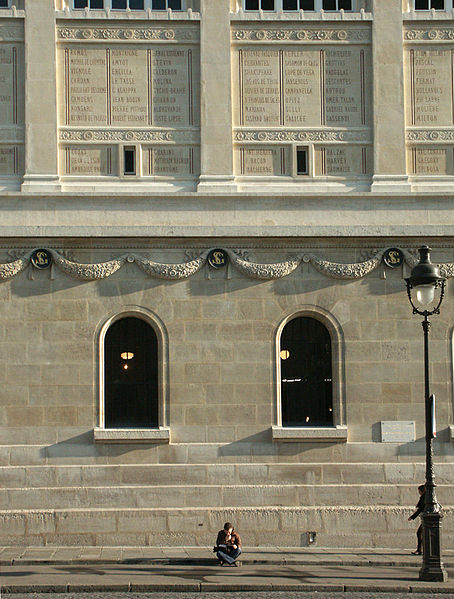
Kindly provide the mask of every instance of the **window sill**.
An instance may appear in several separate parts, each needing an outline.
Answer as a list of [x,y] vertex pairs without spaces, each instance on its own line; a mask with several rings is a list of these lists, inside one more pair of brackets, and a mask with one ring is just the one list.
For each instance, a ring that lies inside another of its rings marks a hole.
[[160,427],[157,429],[116,429],[94,428],[94,439],[96,443],[157,443],[166,444],[170,443],[170,428],[166,427]]
[[366,12],[362,9],[360,11],[342,11],[322,11],[318,12],[312,11],[258,11],[246,11],[240,10],[237,12],[230,12],[230,21],[323,21],[373,21],[372,13]]
[[339,426],[327,427],[317,427],[311,428],[307,427],[290,427],[272,426],[272,435],[273,441],[280,442],[347,442],[347,426],[337,425]]
[[195,20],[200,21],[200,13],[194,12],[190,9],[186,11],[181,11],[163,10],[159,11],[145,10],[122,10],[100,9],[67,9],[56,11],[56,19],[86,19],[135,20],[180,20],[180,21]]

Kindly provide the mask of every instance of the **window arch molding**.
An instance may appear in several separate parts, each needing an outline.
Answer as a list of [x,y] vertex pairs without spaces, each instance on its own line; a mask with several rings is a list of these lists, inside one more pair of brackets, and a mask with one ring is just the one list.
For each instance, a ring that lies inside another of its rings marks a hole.
[[[155,313],[143,307],[137,306],[127,306],[123,310],[110,314],[100,323],[95,337],[97,360],[98,381],[97,390],[97,426],[94,430],[95,442],[170,443],[168,388],[168,370],[169,366],[168,351],[168,335],[164,323]],[[105,427],[105,343],[107,333],[114,323],[126,318],[136,318],[142,320],[153,329],[157,339],[158,389],[158,428],[133,429],[118,429]]]
[[[345,360],[344,337],[341,325],[334,315],[320,306],[312,305],[304,305],[287,314],[278,325],[275,334],[274,360],[275,364],[275,422],[272,428],[274,441],[317,441],[321,442],[328,441],[347,441],[347,434],[345,397]],[[281,337],[286,324],[298,317],[307,317],[317,320],[324,325],[330,335],[331,343],[332,377],[333,426],[325,427],[283,427],[282,422],[281,366],[280,352]]]

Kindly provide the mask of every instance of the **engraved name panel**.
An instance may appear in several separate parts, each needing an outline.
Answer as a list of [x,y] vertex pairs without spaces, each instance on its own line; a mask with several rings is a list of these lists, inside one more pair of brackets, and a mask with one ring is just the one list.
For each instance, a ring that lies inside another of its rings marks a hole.
[[93,146],[83,147],[67,147],[60,155],[60,159],[63,164],[60,165],[61,171],[70,176],[105,176],[117,174],[117,150],[106,146]]
[[407,159],[409,166],[409,171],[413,174],[430,176],[445,175],[450,175],[454,174],[453,157],[454,147],[414,147],[407,150]]
[[23,82],[24,78],[23,57],[23,46],[19,44],[0,43],[0,122],[2,126],[7,125],[20,125],[24,123],[24,111]]
[[315,150],[315,173],[319,176],[350,176],[365,175],[371,173],[371,167],[370,162],[372,158],[370,148],[358,146],[334,145],[318,147]]
[[323,51],[322,58],[324,65],[324,84],[323,113],[322,122],[328,126],[359,126],[368,124],[369,120],[368,116],[369,96],[369,83],[366,79],[366,72],[371,72],[370,57],[370,49],[350,48],[330,48]]
[[150,176],[169,176],[194,177],[200,173],[200,161],[198,148],[190,147],[162,146],[160,147],[148,147],[143,149],[143,174]]
[[24,169],[24,164],[23,147],[6,145],[0,145],[0,175],[13,175],[22,174]]
[[408,125],[434,126],[439,125],[450,125],[454,124],[452,99],[453,93],[453,61],[454,51],[446,49],[426,46],[422,48],[415,48],[406,51],[405,56],[406,82],[406,119]]
[[109,125],[144,126],[148,124],[149,106],[149,98],[148,71],[147,64],[149,60],[149,52],[142,49],[128,48],[117,48],[108,51],[110,71],[109,86]]
[[304,127],[320,121],[320,97],[321,93],[320,84],[320,51],[309,49],[283,51],[282,56],[283,86],[284,91],[282,102],[284,106],[283,117],[283,124],[292,127]]
[[235,149],[235,174],[247,176],[281,176],[287,174],[289,163],[288,149],[276,147],[268,148],[242,148],[240,147]]
[[64,94],[64,99],[60,98],[59,106],[60,110],[59,119],[61,123],[68,125],[86,125],[101,126],[107,124],[107,104],[108,54],[105,49],[91,47],[77,48],[65,48],[60,55],[60,72],[64,72],[64,84],[61,89]]

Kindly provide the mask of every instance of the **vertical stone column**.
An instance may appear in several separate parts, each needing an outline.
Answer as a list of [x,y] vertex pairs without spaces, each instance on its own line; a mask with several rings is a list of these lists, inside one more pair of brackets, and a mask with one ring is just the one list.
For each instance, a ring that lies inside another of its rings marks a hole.
[[60,189],[58,170],[56,72],[56,35],[55,0],[26,0],[25,5],[26,16],[25,21],[25,173],[22,187],[22,191],[50,191]]
[[373,78],[374,128],[374,173],[372,191],[410,191],[406,169],[405,136],[405,109],[404,86],[402,0],[373,0]]
[[230,15],[230,0],[201,0],[201,162],[201,173],[198,187],[198,191],[234,191],[232,128],[231,71]]

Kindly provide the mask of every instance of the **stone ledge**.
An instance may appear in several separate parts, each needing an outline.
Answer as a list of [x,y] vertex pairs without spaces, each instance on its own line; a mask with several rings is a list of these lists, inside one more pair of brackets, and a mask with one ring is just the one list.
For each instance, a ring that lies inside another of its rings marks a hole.
[[338,425],[333,427],[319,427],[315,428],[303,427],[290,427],[272,426],[272,435],[273,441],[286,442],[302,442],[306,441],[311,442],[346,442],[348,433],[347,426]]
[[454,425],[450,425],[449,427],[450,433],[450,437],[452,442],[453,441],[454,443]]
[[94,428],[94,441],[97,443],[170,443],[170,428],[166,427],[160,427],[157,429],[114,429]]

